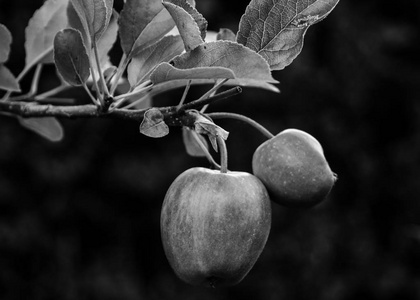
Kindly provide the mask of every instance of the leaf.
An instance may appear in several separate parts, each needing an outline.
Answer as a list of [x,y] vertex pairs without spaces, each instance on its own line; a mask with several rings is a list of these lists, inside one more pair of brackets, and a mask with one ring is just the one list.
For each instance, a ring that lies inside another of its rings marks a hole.
[[1,64],[7,61],[9,57],[10,50],[10,46],[12,42],[12,36],[10,32],[7,28],[7,27],[2,24],[0,24],[0,42],[1,40],[0,47],[0,64]]
[[82,37],[80,32],[74,29],[65,29],[59,32],[58,32],[54,40],[54,58],[57,69],[65,81],[72,85],[76,86],[85,84],[90,74],[89,58],[87,54],[86,49],[83,43]]
[[117,13],[113,8],[114,0],[105,0],[106,12],[106,25],[107,27],[109,23],[111,19],[111,17],[115,14],[113,13]]
[[184,53],[172,60],[173,66],[179,69],[191,69],[199,67],[222,67],[230,69],[233,71],[236,79],[234,83],[244,85],[253,85],[257,86],[263,83],[277,83],[277,81],[273,79],[268,65],[264,58],[252,50],[237,43],[229,41],[215,41],[217,42],[204,43],[192,51]]
[[169,129],[164,121],[164,117],[160,110],[156,108],[152,108],[146,111],[142,122],[140,126],[140,132],[145,135],[151,137],[155,138],[159,138],[165,136],[169,133]]
[[[83,25],[81,20],[72,3],[73,2],[69,2],[67,8],[68,27],[78,30],[82,34],[83,40],[87,49],[91,49],[91,39],[89,35],[88,29]],[[85,24],[86,26],[87,28],[87,24]]]
[[183,45],[182,40],[179,36],[166,36],[158,42],[138,53],[133,57],[127,69],[128,78],[131,87],[135,87],[146,79],[152,70],[160,63],[169,61],[177,55],[181,54],[184,49]]
[[[109,55],[108,54],[117,40],[118,30],[118,14],[115,10],[106,29],[98,41],[97,44],[98,53],[101,70],[105,70],[112,66]],[[99,78],[98,71],[96,67],[96,61],[91,65],[94,65],[93,71],[95,72],[95,78]],[[92,60],[96,60],[94,55],[96,54],[92,53]]]
[[162,63],[154,70],[149,79],[155,84],[161,83],[167,81],[182,79],[234,79],[235,77],[233,71],[227,68],[221,67],[198,67],[190,69],[179,69],[174,67],[168,63]]
[[[193,18],[199,29],[202,40],[205,40],[208,23],[206,19],[204,18],[202,14],[199,13],[195,7],[195,3],[190,3],[186,0],[167,0],[166,3],[171,3],[182,8]],[[176,24],[177,23],[177,19],[174,19]]]
[[117,12],[113,10],[113,13],[111,17],[107,27],[106,30],[105,30],[97,43],[98,53],[99,59],[101,62],[105,60],[107,60],[109,51],[111,50],[117,39],[118,33],[118,20],[119,16]]
[[186,127],[182,127],[183,138],[183,142],[186,149],[186,151],[190,156],[197,157],[201,157],[206,156],[206,155],[203,150],[198,143],[198,142],[195,137],[195,135],[208,150],[208,144],[205,138],[201,135],[197,134],[192,130]]
[[192,16],[182,7],[172,3],[168,2],[162,2],[163,6],[167,9],[175,22],[184,43],[185,50],[190,51],[194,49],[201,44],[204,43],[204,39],[203,39],[198,25]]
[[66,8],[69,0],[46,0],[43,6],[36,11],[30,20],[25,30],[25,45],[26,57],[25,61],[26,67],[36,64],[42,60],[43,63],[53,63],[52,56],[51,56],[54,38],[57,32],[67,27],[67,21]]
[[54,117],[32,118],[26,118],[18,117],[18,120],[21,125],[30,130],[53,142],[58,142],[62,140],[64,136],[64,132],[62,127],[58,120]]
[[18,82],[14,75],[13,75],[7,67],[2,64],[0,64],[0,89],[3,90],[16,92],[20,92],[21,90]]
[[174,22],[168,11],[162,5],[161,1],[157,0],[127,0],[120,15],[119,28],[119,34],[123,51],[130,58],[142,49],[146,48],[155,43],[159,40],[175,26]]
[[236,39],[236,34],[231,30],[227,28],[221,28],[217,34],[216,40],[222,40],[235,41]]
[[298,56],[302,49],[304,37],[308,27],[322,20],[332,11],[340,0],[280,0],[276,1],[260,0],[252,0],[241,19],[237,36],[237,42],[246,46],[262,55],[268,62],[272,70],[281,70],[287,66]]
[[[195,131],[199,134],[204,134],[208,136],[213,148],[217,153],[218,150],[217,137],[221,137],[223,140],[227,140],[229,133],[221,127],[215,124],[212,120],[198,112],[196,112],[194,127]],[[190,113],[194,113],[194,111],[190,111]]]
[[[73,7],[80,19],[80,21],[85,31],[93,42],[93,40],[97,41],[105,30],[108,25],[110,19],[112,14],[113,0],[70,0],[73,6]],[[87,45],[90,46],[90,43]]]
[[225,140],[228,138],[229,132],[228,132],[219,126],[215,124],[211,121],[205,118],[203,118],[203,119],[194,123],[196,132],[200,134],[205,134],[210,135],[215,137],[219,136],[223,138]]

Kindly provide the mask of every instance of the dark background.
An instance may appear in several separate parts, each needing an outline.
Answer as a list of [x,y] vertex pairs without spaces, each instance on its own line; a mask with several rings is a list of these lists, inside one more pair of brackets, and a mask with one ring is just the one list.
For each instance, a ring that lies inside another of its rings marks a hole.
[[[286,70],[273,72],[280,83],[281,94],[248,88],[240,95],[212,106],[210,111],[228,111],[241,113],[253,118],[275,133],[287,128],[299,128],[315,136],[322,144],[331,167],[339,179],[327,201],[310,210],[292,210],[273,205],[272,231],[264,251],[249,275],[238,286],[216,289],[192,287],[180,281],[171,270],[161,247],[159,223],[161,203],[168,187],[178,174],[193,166],[208,166],[205,159],[189,157],[185,152],[179,128],[173,128],[170,135],[162,139],[152,139],[138,134],[138,124],[129,121],[96,119],[62,120],[67,136],[61,143],[51,143],[21,127],[14,118],[0,116],[0,299],[102,299],[320,299],[327,300],[368,299],[420,299],[420,48],[420,2],[416,0],[384,1],[342,0],[328,18],[308,30],[303,51]],[[7,65],[17,76],[24,64],[24,28],[35,10],[44,1],[0,0],[0,22],[8,27],[14,36],[11,57]],[[228,143],[230,169],[250,172],[252,153],[264,139],[257,131],[238,121],[220,120],[218,124],[230,132]],[[208,19],[210,31],[225,27],[235,30],[248,1],[197,0],[197,9]],[[53,67],[46,67],[40,89],[45,90],[57,83]],[[182,90],[168,93],[156,100],[156,105],[178,104]],[[188,99],[195,99],[210,87],[194,87]],[[85,100],[85,94],[76,90],[66,94]],[[27,89],[29,79],[21,83]]]

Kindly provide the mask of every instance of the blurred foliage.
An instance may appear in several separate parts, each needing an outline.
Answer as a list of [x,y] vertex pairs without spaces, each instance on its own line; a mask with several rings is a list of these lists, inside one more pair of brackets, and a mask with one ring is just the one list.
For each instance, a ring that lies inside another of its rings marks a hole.
[[[58,144],[51,143],[20,127],[14,118],[0,116],[0,298],[5,300],[24,299],[122,299],[321,299],[325,300],[372,299],[391,300],[420,299],[420,60],[419,25],[420,1],[402,0],[390,5],[378,0],[370,1],[342,1],[326,20],[309,29],[303,51],[290,67],[273,75],[280,81],[281,94],[246,88],[242,94],[224,102],[214,104],[210,110],[242,113],[255,119],[274,132],[289,128],[299,128],[315,136],[322,144],[331,167],[338,175],[339,179],[327,202],[308,210],[290,210],[274,205],[272,230],[266,247],[258,262],[241,284],[233,287],[213,290],[188,286],[177,278],[168,265],[161,246],[159,223],[161,204],[168,186],[185,169],[198,165],[207,166],[206,160],[187,156],[183,147],[180,129],[174,128],[164,139],[152,139],[138,134],[138,124],[127,121],[96,119],[62,120],[66,133],[66,139]],[[30,17],[43,1],[14,0],[0,2],[0,20],[15,35],[8,67],[16,74],[23,68],[24,29]],[[220,120],[218,124],[230,132],[228,143],[230,169],[250,172],[253,151],[264,139],[258,132],[238,121]],[[248,1],[197,0],[197,8],[209,21],[210,31],[225,27],[235,30]],[[155,103],[164,105],[177,103],[183,91],[174,91],[156,99]],[[55,70],[47,67],[41,90],[45,90],[55,83]],[[209,87],[193,87],[189,99],[195,99]],[[71,91],[71,96],[86,100],[84,92]],[[29,80],[24,80],[23,87],[28,88]]]

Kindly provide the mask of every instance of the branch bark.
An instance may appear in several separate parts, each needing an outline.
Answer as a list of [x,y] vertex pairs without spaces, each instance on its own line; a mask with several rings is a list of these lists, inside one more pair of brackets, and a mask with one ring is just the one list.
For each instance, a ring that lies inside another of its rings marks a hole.
[[116,109],[111,112],[102,112],[97,106],[89,104],[85,105],[69,106],[60,106],[48,104],[39,104],[23,102],[11,102],[7,101],[5,102],[0,102],[0,112],[7,112],[7,113],[23,117],[48,117],[71,118],[103,117],[114,117],[133,120],[137,121],[141,121],[146,110],[132,110]]
[[[144,114],[149,108],[139,110],[119,109],[115,109],[111,111],[103,111],[98,107],[92,104],[71,106],[60,106],[49,104],[40,104],[33,102],[9,101],[0,101],[0,113],[2,112],[23,117],[47,117],[70,118],[81,118],[102,117],[117,118],[131,120],[138,122],[141,122],[144,117]],[[227,98],[240,93],[242,91],[240,87],[235,87],[205,99],[195,100],[185,104],[180,107],[175,106],[161,107],[158,108],[162,113],[167,121],[168,118],[168,125],[177,126],[182,125],[183,120],[180,115],[185,115],[186,110],[198,108],[210,103]]]

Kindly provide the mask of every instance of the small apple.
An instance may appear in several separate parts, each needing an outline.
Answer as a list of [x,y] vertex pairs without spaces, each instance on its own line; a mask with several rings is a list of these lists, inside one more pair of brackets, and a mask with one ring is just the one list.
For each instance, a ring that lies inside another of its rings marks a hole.
[[237,284],[246,276],[257,260],[263,249],[267,240],[271,225],[271,204],[266,189],[259,179],[250,173],[240,172],[224,172],[202,168],[191,168],[179,175],[172,184],[166,194],[161,211],[161,234],[164,251],[171,266],[179,278],[190,284],[215,287]]
[[336,180],[336,176],[331,170],[325,158],[322,147],[318,141],[311,135],[303,131],[295,129],[286,129],[259,146],[254,153],[252,162],[253,174],[259,178],[265,185],[270,195],[271,200],[280,204],[291,207],[308,207],[316,205],[325,199],[329,193]]

